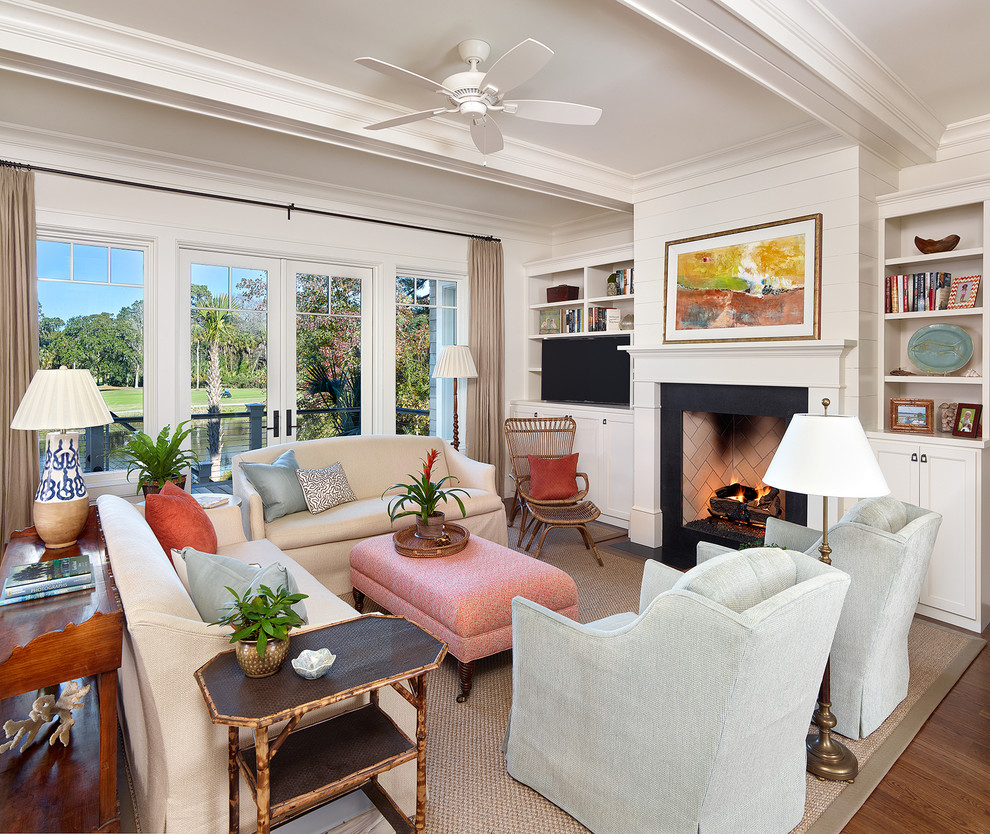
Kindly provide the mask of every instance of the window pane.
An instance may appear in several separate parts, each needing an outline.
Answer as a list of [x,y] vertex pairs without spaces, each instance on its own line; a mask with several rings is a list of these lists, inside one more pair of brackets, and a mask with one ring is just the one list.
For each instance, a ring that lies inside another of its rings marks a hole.
[[[144,351],[143,250],[113,249],[114,270],[121,283],[109,283],[110,246],[38,240],[38,282],[40,367],[57,369],[60,365],[90,369],[115,422],[105,427],[65,427],[80,431],[80,450],[86,472],[127,468],[119,450],[135,430],[143,428]],[[44,436],[39,437],[39,458],[44,452]]]
[[396,282],[396,302],[400,304],[407,304],[412,303],[415,286],[415,279],[402,277],[397,277]]
[[229,275],[230,271],[228,267],[209,265],[191,264],[191,281],[193,304],[202,303],[197,299],[207,293],[213,297],[227,296],[230,294]]
[[142,285],[144,276],[144,253],[140,250],[133,250],[113,248],[110,251],[110,282]]
[[234,289],[234,307],[247,310],[267,310],[267,291],[268,275],[266,270],[233,268],[230,273]]
[[329,277],[307,274],[296,274],[296,312],[319,313],[329,313]]
[[360,279],[344,278],[332,278],[332,285],[331,312],[350,315],[361,315],[361,283]]
[[73,249],[73,262],[72,266],[73,280],[103,283],[108,282],[108,247],[74,244]]
[[70,272],[71,258],[71,243],[39,240],[37,244],[37,270],[39,279],[62,280],[69,280],[71,276]]

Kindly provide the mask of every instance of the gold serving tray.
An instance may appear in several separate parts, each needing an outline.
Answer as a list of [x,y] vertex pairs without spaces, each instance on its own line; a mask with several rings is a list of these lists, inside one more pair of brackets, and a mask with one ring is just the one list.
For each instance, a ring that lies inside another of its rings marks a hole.
[[[468,542],[470,535],[469,531],[460,525],[449,523],[444,523],[444,537],[437,539],[422,539],[415,535],[415,525],[404,528],[394,533],[393,538],[395,550],[402,555],[419,558],[431,558],[448,556],[459,552],[465,548]],[[444,542],[444,538],[448,538],[450,542]]]

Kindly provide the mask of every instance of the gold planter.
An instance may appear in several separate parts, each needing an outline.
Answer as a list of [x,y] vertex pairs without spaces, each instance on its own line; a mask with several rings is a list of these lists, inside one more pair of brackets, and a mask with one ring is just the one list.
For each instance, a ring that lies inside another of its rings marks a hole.
[[265,677],[275,674],[279,669],[287,656],[289,647],[289,638],[283,640],[268,640],[263,657],[259,655],[257,649],[257,641],[239,641],[235,644],[236,660],[246,676],[256,678]]
[[444,528],[445,514],[442,512],[435,512],[429,516],[429,521],[425,524],[418,516],[416,522],[416,537],[423,539],[438,539],[444,535]]

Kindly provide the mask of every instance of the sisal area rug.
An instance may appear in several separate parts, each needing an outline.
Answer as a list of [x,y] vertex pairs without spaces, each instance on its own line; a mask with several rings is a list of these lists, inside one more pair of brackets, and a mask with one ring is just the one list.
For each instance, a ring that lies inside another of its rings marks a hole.
[[[427,834],[581,834],[588,830],[543,797],[508,776],[500,746],[511,703],[511,651],[476,661],[473,690],[466,703],[457,705],[458,680],[455,661],[449,658],[430,678],[428,717],[428,781]],[[809,775],[805,817],[794,834],[838,834],[874,788],[984,645],[984,641],[916,619],[910,634],[911,682],[908,697],[869,739],[847,741],[861,763],[861,774],[853,784],[820,782]],[[554,530],[547,538],[541,558],[571,574],[579,588],[580,620],[586,622],[638,607],[643,560],[599,544],[606,567],[599,567],[575,530]],[[610,540],[623,532],[596,523],[592,532],[595,542]],[[509,529],[510,545],[515,545],[519,530]]]

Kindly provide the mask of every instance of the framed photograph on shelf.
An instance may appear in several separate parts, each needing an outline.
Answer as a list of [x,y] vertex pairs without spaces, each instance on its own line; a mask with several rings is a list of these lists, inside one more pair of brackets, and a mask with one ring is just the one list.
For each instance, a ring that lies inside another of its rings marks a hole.
[[546,310],[540,311],[539,326],[539,335],[552,335],[561,333],[561,312],[558,308],[554,310]]
[[665,282],[664,343],[820,339],[821,250],[822,214],[817,214],[667,242],[665,260]]
[[982,405],[970,403],[958,403],[952,431],[952,436],[975,438],[980,436],[980,424]]
[[961,309],[974,307],[981,279],[981,275],[955,276],[951,280],[947,309]]
[[934,434],[934,401],[925,399],[890,398],[890,410],[889,427],[890,431],[909,432]]

